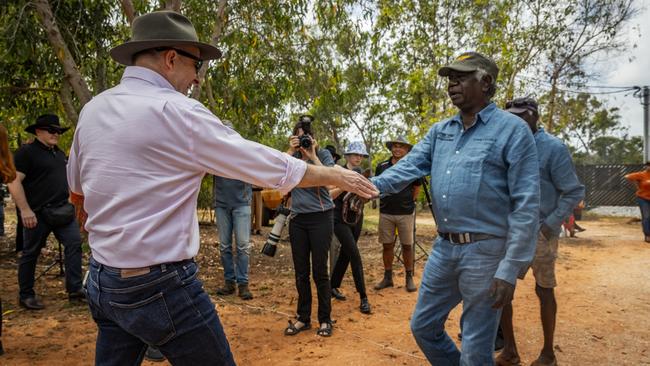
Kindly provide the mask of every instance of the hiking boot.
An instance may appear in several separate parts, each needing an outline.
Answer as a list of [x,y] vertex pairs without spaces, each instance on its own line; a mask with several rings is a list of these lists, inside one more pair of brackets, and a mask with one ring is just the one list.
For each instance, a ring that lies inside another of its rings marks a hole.
[[408,292],[413,292],[417,291],[417,288],[413,280],[413,271],[406,271],[405,282],[405,287]]
[[40,310],[44,309],[44,305],[43,304],[37,297],[33,296],[28,298],[23,299],[19,299],[19,304],[20,306],[29,310]]
[[234,294],[236,290],[235,283],[236,282],[230,281],[225,281],[225,283],[224,287],[216,289],[216,294],[218,295],[230,295]]
[[239,284],[238,287],[238,295],[241,299],[246,300],[254,299],[253,298],[253,296],[249,289],[249,288],[248,284]]
[[86,294],[83,290],[79,290],[74,292],[68,293],[68,299],[70,303],[80,305],[86,304],[88,303],[87,299]]
[[392,270],[385,270],[384,277],[381,282],[380,282],[374,286],[375,291],[376,290],[380,290],[389,287],[393,287]]

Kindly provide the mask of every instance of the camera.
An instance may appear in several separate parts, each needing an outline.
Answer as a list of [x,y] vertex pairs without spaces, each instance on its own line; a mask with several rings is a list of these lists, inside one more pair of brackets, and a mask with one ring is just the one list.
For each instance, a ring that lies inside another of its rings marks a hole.
[[282,205],[278,207],[274,225],[261,251],[261,253],[270,257],[272,257],[276,254],[277,245],[281,238],[283,230],[285,226],[288,217],[291,211]]
[[299,146],[303,148],[308,149],[312,147],[312,141],[311,137],[312,133],[311,128],[311,124],[314,120],[313,116],[309,115],[301,115],[298,120],[299,122],[298,126],[302,129],[304,134],[299,137]]

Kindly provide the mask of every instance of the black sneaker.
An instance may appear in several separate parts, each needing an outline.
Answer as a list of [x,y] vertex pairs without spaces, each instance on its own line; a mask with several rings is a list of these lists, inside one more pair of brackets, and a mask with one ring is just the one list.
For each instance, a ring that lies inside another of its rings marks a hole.
[[371,308],[367,298],[362,298],[364,299],[361,299],[360,307],[359,308],[361,313],[366,314],[370,314],[371,312]]
[[346,299],[346,296],[339,291],[338,288],[332,288],[331,293],[332,291],[332,297],[333,297],[338,300],[343,301],[347,300]]

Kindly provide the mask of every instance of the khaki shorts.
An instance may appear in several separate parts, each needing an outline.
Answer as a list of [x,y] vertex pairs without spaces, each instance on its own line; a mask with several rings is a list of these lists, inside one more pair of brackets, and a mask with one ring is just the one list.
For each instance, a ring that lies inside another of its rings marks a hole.
[[378,241],[383,244],[395,243],[396,229],[401,244],[409,246],[413,245],[414,240],[413,236],[414,222],[414,215],[400,215],[380,214],[378,228]]
[[[548,240],[540,233],[538,238],[535,256],[530,267],[533,271],[533,275],[537,285],[543,288],[553,288],[557,286],[555,271],[555,264],[558,253],[558,237],[555,237]],[[519,279],[524,279],[528,268],[525,268],[519,275]]]

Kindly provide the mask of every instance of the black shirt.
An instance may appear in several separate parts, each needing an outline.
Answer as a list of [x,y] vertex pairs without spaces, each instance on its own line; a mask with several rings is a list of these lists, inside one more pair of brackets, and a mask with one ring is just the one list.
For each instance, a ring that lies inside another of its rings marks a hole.
[[[392,215],[408,215],[413,214],[415,207],[415,203],[413,197],[413,191],[415,186],[420,186],[421,182],[418,178],[401,191],[399,193],[387,196],[380,199],[380,213]],[[390,157],[389,159],[378,164],[375,171],[375,176],[379,176],[383,172],[393,166]]]
[[51,203],[58,203],[68,200],[69,194],[66,172],[67,159],[64,153],[57,147],[50,148],[42,143],[36,138],[32,143],[21,146],[16,152],[14,156],[15,165],[17,170],[25,175],[22,183],[29,206],[34,211],[38,211],[44,206]]

